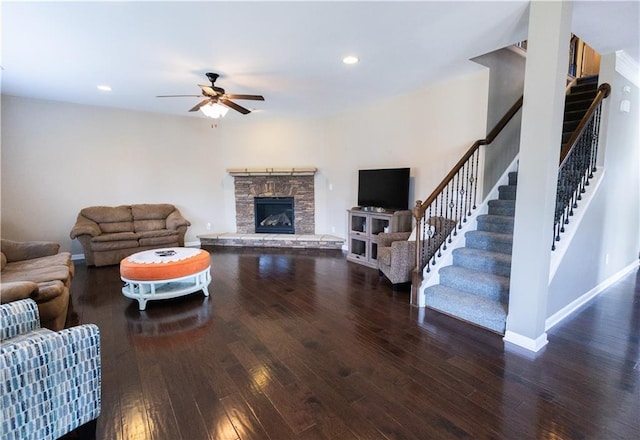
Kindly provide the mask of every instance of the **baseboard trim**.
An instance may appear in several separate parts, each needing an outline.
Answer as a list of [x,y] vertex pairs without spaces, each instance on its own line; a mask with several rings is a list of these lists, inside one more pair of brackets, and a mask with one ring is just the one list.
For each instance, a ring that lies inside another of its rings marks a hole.
[[546,332],[534,339],[528,337],[509,330],[507,330],[503,339],[504,341],[518,346],[533,352],[537,352],[543,348],[548,342],[547,336]]
[[546,319],[545,324],[545,331],[549,330],[569,316],[575,311],[598,295],[640,265],[640,259],[639,261],[635,261],[610,277],[563,308]]

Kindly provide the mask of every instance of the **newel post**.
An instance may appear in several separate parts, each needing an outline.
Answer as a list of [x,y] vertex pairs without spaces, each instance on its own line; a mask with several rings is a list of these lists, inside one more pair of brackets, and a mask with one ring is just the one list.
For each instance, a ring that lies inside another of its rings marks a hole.
[[421,226],[424,213],[421,200],[417,200],[414,208],[413,209],[413,215],[415,219],[416,236],[415,247],[415,266],[412,273],[411,296],[411,305],[417,307],[421,306],[419,299],[419,289],[422,282],[422,260],[421,255],[422,243],[422,239],[421,235],[422,231]]

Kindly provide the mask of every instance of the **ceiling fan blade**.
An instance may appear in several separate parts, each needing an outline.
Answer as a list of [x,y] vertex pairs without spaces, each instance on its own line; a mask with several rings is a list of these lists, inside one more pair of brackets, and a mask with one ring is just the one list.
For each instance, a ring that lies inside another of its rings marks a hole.
[[208,96],[217,96],[218,94],[219,93],[210,86],[198,84],[204,94]]
[[159,98],[174,97],[200,97],[203,95],[158,95],[155,97]]
[[225,98],[234,99],[255,100],[260,101],[264,101],[264,97],[260,95],[255,95],[235,94],[225,94]]
[[220,98],[219,102],[243,114],[249,114],[250,112],[251,111],[247,109],[225,98]]
[[210,102],[211,102],[211,99],[205,99],[189,110],[189,112],[194,112],[200,110],[200,108],[206,105]]

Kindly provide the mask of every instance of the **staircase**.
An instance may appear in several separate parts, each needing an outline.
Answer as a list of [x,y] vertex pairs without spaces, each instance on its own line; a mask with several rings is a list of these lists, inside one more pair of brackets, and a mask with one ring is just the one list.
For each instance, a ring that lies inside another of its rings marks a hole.
[[507,316],[513,234],[517,173],[509,173],[509,184],[499,187],[499,198],[488,202],[488,214],[477,216],[477,230],[466,232],[465,237],[465,247],[453,250],[453,265],[444,267],[439,272],[440,284],[428,287],[425,291],[426,306],[502,334],[504,334]]
[[570,88],[570,92],[566,95],[565,102],[565,107],[563,127],[562,142],[563,148],[577,127],[593,101],[597,93],[598,83],[598,75],[584,77],[578,78],[576,84]]
[[[452,250],[453,265],[440,268],[439,274],[439,284],[425,288],[425,306],[502,334],[505,332],[508,307],[513,232],[517,178],[517,173],[509,173],[509,184],[499,187],[499,199],[488,201],[488,214],[477,216],[477,230],[466,232],[465,237],[465,247]],[[597,94],[598,82],[597,76],[579,78],[566,96],[562,140],[562,147],[568,142],[592,103]],[[559,192],[567,191],[571,194],[575,189],[575,184],[566,188],[558,187]]]

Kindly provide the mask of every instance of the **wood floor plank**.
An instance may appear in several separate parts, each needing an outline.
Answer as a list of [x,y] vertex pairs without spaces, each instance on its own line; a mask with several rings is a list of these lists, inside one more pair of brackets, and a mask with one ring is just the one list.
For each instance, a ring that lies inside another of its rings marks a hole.
[[122,296],[118,266],[95,268],[78,263],[71,289],[73,307],[69,323],[95,322],[101,330],[103,400],[96,435],[99,440],[159,439],[299,440],[356,439],[537,439],[541,438],[610,439],[634,439],[640,430],[640,366],[640,271],[630,274],[548,333],[550,343],[536,356],[505,345],[500,336],[432,311],[410,307],[407,292],[394,292],[376,270],[347,262],[341,251],[207,248],[212,256],[212,279],[208,299],[199,293],[172,300],[149,302],[145,312],[138,311],[137,303]]

